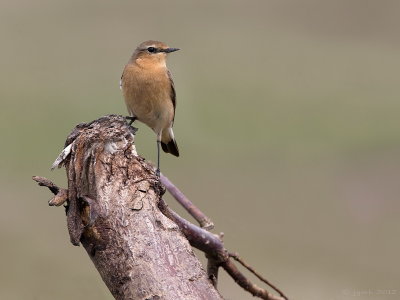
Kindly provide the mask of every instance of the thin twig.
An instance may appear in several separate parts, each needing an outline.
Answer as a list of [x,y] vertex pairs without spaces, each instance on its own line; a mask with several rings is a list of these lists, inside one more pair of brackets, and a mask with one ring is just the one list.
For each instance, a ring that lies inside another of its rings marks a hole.
[[60,188],[57,186],[51,181],[43,177],[35,176],[31,178],[38,183],[41,186],[47,187],[54,195],[54,197],[48,201],[49,206],[60,206],[65,203],[68,199],[68,192],[66,189]]
[[262,276],[250,266],[241,258],[239,256],[237,253],[229,253],[229,256],[236,260],[237,261],[248,270],[253,274],[261,281],[265,283],[273,289],[278,293],[285,299],[287,300],[288,299],[281,290],[274,285]]
[[285,298],[270,293],[266,290],[262,288],[259,287],[248,280],[247,277],[242,274],[238,269],[233,262],[230,259],[220,265],[224,268],[224,269],[235,281],[238,284],[244,289],[249,292],[254,296],[267,300],[285,300]]
[[175,199],[187,210],[192,217],[194,217],[201,227],[207,230],[210,230],[214,228],[214,225],[210,218],[209,218],[197,207],[170,181],[167,177],[160,173],[160,180],[161,182]]
[[33,176],[32,179],[37,182],[40,186],[44,186],[48,188],[52,193],[56,195],[59,192],[60,188],[53,183],[53,182],[46,178],[38,176]]

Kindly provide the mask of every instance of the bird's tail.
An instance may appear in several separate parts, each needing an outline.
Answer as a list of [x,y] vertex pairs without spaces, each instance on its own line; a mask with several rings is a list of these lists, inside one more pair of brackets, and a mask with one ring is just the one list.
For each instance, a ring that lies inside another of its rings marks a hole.
[[165,130],[164,129],[161,140],[161,145],[164,152],[169,153],[175,156],[179,157],[179,152],[178,148],[174,135],[172,128],[169,128]]

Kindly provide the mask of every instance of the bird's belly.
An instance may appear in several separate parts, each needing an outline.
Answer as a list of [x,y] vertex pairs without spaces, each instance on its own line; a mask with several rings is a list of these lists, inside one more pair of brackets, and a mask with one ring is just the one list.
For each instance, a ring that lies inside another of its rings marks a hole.
[[146,83],[139,86],[132,86],[132,89],[125,94],[125,100],[129,113],[134,116],[140,121],[144,123],[154,130],[157,134],[161,132],[163,128],[171,126],[173,115],[173,105],[167,93],[154,84]]

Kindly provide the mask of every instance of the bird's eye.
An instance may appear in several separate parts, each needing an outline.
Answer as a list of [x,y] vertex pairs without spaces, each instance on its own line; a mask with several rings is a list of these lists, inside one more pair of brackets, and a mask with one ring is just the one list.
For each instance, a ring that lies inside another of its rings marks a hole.
[[157,52],[156,51],[156,48],[154,47],[149,47],[147,48],[148,52],[153,53]]

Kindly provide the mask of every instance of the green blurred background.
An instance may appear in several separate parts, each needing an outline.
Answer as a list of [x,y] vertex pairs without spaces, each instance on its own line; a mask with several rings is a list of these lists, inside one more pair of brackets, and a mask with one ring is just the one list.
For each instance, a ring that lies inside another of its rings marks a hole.
[[[46,176],[62,186],[66,185],[64,170],[50,172],[49,168],[61,150],[67,135],[77,123],[90,121],[106,114],[127,114],[118,84],[123,67],[137,44],[147,39],[157,39],[182,50],[170,56],[168,65],[174,77],[178,98],[175,132],[181,153],[180,159],[162,154],[162,171],[214,220],[217,232],[224,231],[226,248],[237,252],[293,299],[400,299],[399,233],[400,101],[400,2],[383,0],[289,1],[98,1],[3,0],[0,5],[1,54],[0,59],[1,103],[0,208],[0,299],[113,299],[84,250],[70,245],[63,208],[49,208],[46,201],[52,197],[47,189],[37,187],[31,179],[32,175]],[[136,139],[138,152],[153,162],[156,158],[155,137],[151,130],[141,125]],[[220,292],[228,299],[253,299],[221,271]],[[186,216],[168,196],[168,203]],[[379,295],[390,290],[394,295]]]

